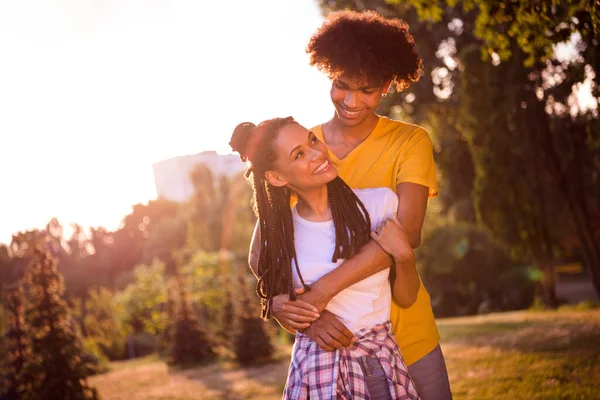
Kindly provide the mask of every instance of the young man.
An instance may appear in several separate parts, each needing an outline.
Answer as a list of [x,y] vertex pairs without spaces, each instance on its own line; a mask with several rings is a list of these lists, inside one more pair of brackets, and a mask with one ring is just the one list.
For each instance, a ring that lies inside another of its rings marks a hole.
[[[331,99],[335,107],[335,113],[332,119],[312,129],[316,136],[328,146],[331,159],[341,178],[353,188],[390,187],[399,197],[398,218],[409,239],[409,244],[414,248],[419,247],[428,198],[437,196],[437,189],[431,141],[426,131],[418,126],[388,119],[376,114],[376,109],[392,84],[400,91],[419,78],[422,66],[406,23],[396,19],[387,19],[374,12],[342,12],[332,14],[311,39],[307,48],[311,63],[332,79]],[[284,325],[301,330],[323,348],[328,350],[351,345],[353,334],[325,309],[329,300],[344,289],[391,265],[392,259],[374,242],[370,242],[356,255],[312,285],[311,290],[301,295],[293,302],[283,295],[276,298],[273,307],[275,317]],[[407,298],[416,299],[413,304],[392,304],[391,319],[395,336],[422,400],[452,399],[444,359],[439,344],[440,337],[431,307],[429,295],[412,266],[398,272],[402,274]],[[256,262],[256,254],[250,255],[250,263]]]

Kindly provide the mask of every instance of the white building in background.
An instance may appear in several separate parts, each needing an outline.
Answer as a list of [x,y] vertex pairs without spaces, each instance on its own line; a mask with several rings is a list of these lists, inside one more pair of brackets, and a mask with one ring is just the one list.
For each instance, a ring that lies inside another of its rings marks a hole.
[[174,201],[184,202],[192,196],[194,191],[193,186],[189,177],[190,173],[198,163],[202,163],[211,169],[214,175],[221,175],[232,176],[246,169],[246,164],[241,161],[238,155],[220,155],[213,151],[206,151],[201,153],[193,155],[181,156],[158,162],[153,164],[154,179],[158,197]]

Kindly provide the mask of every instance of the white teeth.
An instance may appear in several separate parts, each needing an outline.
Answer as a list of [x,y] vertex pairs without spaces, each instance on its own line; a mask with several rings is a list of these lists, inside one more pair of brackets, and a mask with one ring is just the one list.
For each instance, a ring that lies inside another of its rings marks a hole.
[[329,162],[327,159],[326,161],[321,164],[314,172],[316,175],[316,173],[320,173],[323,170],[328,166]]
[[345,114],[347,114],[347,115],[352,117],[357,115],[361,112],[359,111],[350,111],[344,108],[342,108]]

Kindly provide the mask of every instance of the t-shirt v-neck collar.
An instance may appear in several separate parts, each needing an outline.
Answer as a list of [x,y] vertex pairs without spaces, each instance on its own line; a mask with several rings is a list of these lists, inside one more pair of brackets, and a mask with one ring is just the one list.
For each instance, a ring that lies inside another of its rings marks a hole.
[[[383,119],[381,116],[378,116],[378,120],[375,126],[366,138],[355,147],[347,153],[344,157],[340,158],[331,151],[328,145],[328,150],[330,155],[334,162],[342,162],[347,159],[373,137],[373,135],[378,129]],[[327,145],[324,138],[323,123],[319,127],[321,136],[320,139]]]

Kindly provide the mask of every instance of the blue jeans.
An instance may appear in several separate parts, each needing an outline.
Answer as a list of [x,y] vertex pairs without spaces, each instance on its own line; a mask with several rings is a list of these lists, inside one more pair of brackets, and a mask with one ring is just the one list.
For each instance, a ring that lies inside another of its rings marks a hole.
[[378,359],[366,356],[361,359],[361,366],[365,379],[365,383],[371,400],[392,400],[392,399],[388,384],[388,380],[382,367]]
[[[451,400],[452,398],[446,367],[441,347],[438,345],[435,349],[413,364],[408,367],[409,373],[415,384],[418,393],[422,400]],[[365,357],[361,359],[361,366],[365,376],[367,389],[372,400],[391,400],[391,396],[388,385],[388,382],[382,367],[377,359],[369,357]]]
[[409,373],[416,387],[418,393],[422,400],[451,400],[452,398],[447,371],[442,351],[439,343],[436,348],[413,364],[408,367]]

